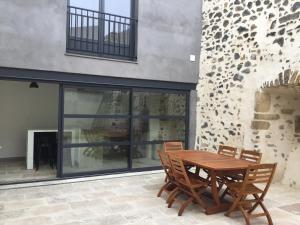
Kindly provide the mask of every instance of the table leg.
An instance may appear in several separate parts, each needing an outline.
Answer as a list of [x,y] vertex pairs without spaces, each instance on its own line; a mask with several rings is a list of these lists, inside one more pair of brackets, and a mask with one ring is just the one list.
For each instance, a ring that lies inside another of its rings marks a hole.
[[217,206],[219,206],[220,205],[220,201],[218,193],[217,182],[216,174],[215,171],[211,171],[211,189],[213,198]]
[[219,195],[219,191],[217,185],[217,179],[216,172],[214,171],[210,171],[211,181],[211,189],[212,195],[215,205],[206,209],[206,214],[208,215],[213,214],[227,210],[230,206],[230,204],[226,203],[221,203]]

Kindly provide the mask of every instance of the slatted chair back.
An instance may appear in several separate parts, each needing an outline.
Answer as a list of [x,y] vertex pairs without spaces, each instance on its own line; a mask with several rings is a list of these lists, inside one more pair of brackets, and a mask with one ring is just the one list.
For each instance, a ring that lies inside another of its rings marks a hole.
[[[269,188],[273,178],[276,169],[277,163],[274,164],[260,164],[249,166],[246,173],[243,183],[237,183],[229,185],[228,188],[236,194],[231,195],[235,199],[234,200],[230,208],[225,215],[228,216],[237,208],[241,211],[245,219],[247,225],[250,225],[250,219],[259,217],[266,216],[269,225],[273,225],[273,223],[270,214],[267,209],[263,203],[264,198]],[[258,206],[262,207],[263,213],[253,213]],[[244,207],[246,203],[253,203],[250,208],[245,209]],[[241,184],[241,187],[237,189],[233,188],[237,185]],[[249,199],[251,194],[255,199]],[[260,186],[256,186],[257,183]]]
[[177,151],[184,150],[182,142],[164,142],[163,147],[164,147],[164,151]]
[[166,174],[168,180],[173,180],[174,178],[171,165],[169,158],[166,152],[159,150],[157,150],[157,152],[159,156],[162,166]]
[[240,159],[252,162],[259,164],[261,162],[262,154],[262,153],[252,150],[244,150],[244,148],[241,152],[240,157]]
[[261,164],[249,166],[246,172],[246,173],[241,191],[243,192],[248,187],[251,185],[260,184],[264,186],[263,190],[262,188],[262,193],[261,198],[263,198],[267,192],[269,188],[273,178],[276,169],[277,163],[273,163],[275,164]]
[[182,160],[178,158],[177,158],[175,154],[169,154],[169,156],[172,168],[172,172],[174,176],[176,181],[185,186],[191,187],[190,179],[189,179],[185,168]]
[[218,154],[230,157],[233,157],[234,158],[237,152],[237,148],[229,146],[221,145],[219,147]]

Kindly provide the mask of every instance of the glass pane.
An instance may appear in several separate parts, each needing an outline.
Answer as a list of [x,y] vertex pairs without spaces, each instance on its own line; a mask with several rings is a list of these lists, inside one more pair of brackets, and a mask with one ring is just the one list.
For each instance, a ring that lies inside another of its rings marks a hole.
[[146,145],[135,145],[133,146],[132,159],[132,164],[133,168],[138,168],[149,167],[160,166],[160,161],[157,152],[158,149],[162,149],[162,145],[160,144],[148,144]]
[[128,162],[128,156],[129,146],[117,145],[112,146],[103,146],[89,147],[67,148],[63,149],[63,174],[69,173],[88,172],[106,170],[127,168]]
[[99,142],[122,141],[129,141],[129,119],[107,118],[96,119],[84,118],[64,118],[64,144],[69,143],[94,143]]
[[70,6],[71,6],[87,9],[98,11],[99,11],[99,0],[70,0]]
[[131,9],[130,11],[131,5],[131,0],[105,0],[104,6],[105,10],[105,13],[108,13],[117,15],[121,16],[130,17],[130,15]]
[[64,110],[65,114],[78,114],[101,115],[127,115],[129,112],[129,91],[119,90],[108,90],[88,88],[65,88],[64,105]]
[[185,140],[185,120],[183,119],[134,119],[133,130],[133,134],[134,140],[135,142],[146,141],[156,141],[179,140]]
[[135,92],[133,95],[133,115],[151,115],[153,116],[158,115],[165,115],[184,116],[186,113],[186,94],[156,93]]

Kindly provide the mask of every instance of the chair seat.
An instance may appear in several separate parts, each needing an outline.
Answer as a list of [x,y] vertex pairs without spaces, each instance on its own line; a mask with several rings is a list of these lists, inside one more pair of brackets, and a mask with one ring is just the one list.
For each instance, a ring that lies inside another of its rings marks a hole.
[[[190,180],[191,184],[193,188],[206,187],[208,186],[207,181],[199,176],[195,174],[188,172],[188,174],[187,174]],[[179,182],[185,186],[188,186],[188,184],[186,183],[184,178],[180,179]]]
[[[235,193],[239,193],[241,190],[243,183],[241,182],[229,182],[231,183],[226,183],[227,187],[228,185],[229,190],[235,192]],[[263,190],[259,189],[259,188],[252,184],[248,184],[245,189],[244,192],[244,193],[251,194],[263,193]]]

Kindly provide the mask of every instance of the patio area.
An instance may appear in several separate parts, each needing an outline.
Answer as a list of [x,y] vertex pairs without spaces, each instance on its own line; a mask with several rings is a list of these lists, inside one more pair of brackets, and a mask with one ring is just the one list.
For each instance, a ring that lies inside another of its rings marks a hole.
[[[165,203],[165,194],[160,198],[156,197],[157,192],[163,183],[164,177],[164,173],[156,173],[158,174],[142,175],[75,183],[6,190],[0,190],[0,225],[45,225],[49,224],[54,225],[122,225],[126,224],[135,225],[145,225],[168,224],[177,225],[182,224],[223,225],[244,224],[244,220],[240,213],[236,212],[231,218],[225,217],[223,213],[207,216],[199,206],[193,205],[187,208],[181,217],[177,216],[178,210],[178,204],[169,209]],[[271,184],[270,189],[266,196],[265,203],[271,214],[274,224],[285,225],[296,225],[300,224],[300,194],[299,190],[290,188],[279,183]],[[259,218],[252,221],[252,224],[266,224],[265,218]]]

